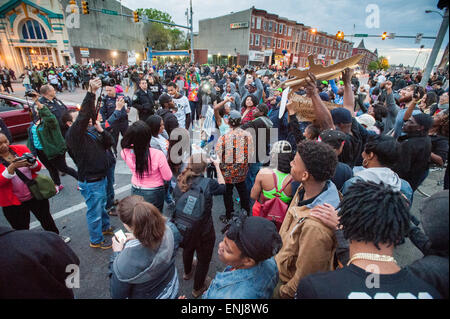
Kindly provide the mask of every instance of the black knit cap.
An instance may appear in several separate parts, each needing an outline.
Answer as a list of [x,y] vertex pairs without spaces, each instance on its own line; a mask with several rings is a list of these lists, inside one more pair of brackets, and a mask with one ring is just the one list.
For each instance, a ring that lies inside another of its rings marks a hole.
[[345,108],[341,107],[338,107],[330,111],[333,121],[334,124],[347,124],[352,123],[352,116],[350,112],[350,111]]
[[170,103],[168,102],[172,101],[172,97],[169,95],[165,93],[163,93],[159,98],[159,103],[162,105],[166,103]]
[[282,245],[282,241],[280,236],[274,223],[262,217],[247,217],[246,213],[242,212],[238,217],[234,217],[230,224],[225,227],[223,231],[229,239],[234,241],[243,254],[253,259],[257,263],[270,258],[278,253]]
[[429,115],[424,113],[420,113],[418,114],[412,115],[415,120],[417,123],[419,125],[424,127],[424,131],[428,131],[433,125],[433,118]]

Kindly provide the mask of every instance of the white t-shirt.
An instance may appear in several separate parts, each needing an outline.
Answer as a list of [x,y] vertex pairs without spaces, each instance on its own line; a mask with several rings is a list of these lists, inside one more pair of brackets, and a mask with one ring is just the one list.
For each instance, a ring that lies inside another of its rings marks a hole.
[[58,79],[56,75],[52,74],[48,75],[49,82],[52,84],[56,84],[54,85],[58,84]]
[[186,96],[182,96],[181,98],[177,99],[173,98],[173,101],[178,109],[176,113],[174,113],[178,121],[179,125],[179,127],[187,129],[186,128],[186,115],[191,113],[191,111],[189,101]]
[[386,81],[386,77],[383,75],[379,75],[377,79],[377,82],[381,84],[382,83]]

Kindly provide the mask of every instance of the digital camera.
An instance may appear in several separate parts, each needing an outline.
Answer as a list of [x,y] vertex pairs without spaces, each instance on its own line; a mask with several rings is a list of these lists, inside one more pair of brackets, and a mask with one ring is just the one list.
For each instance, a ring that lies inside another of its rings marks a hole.
[[116,83],[115,79],[109,77],[104,75],[99,75],[98,77],[100,78],[102,83],[102,87],[109,86],[115,86],[116,84]]
[[33,98],[37,95],[38,95],[37,93],[31,90],[27,90],[29,91],[26,91],[24,96],[27,97]]
[[36,162],[36,158],[30,153],[24,153],[23,155],[15,159],[17,160],[14,161],[28,160],[26,161],[32,165],[34,165]]

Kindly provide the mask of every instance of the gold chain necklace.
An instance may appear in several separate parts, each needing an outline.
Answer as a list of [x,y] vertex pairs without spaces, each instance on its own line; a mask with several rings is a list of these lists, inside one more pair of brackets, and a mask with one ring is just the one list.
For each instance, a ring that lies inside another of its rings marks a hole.
[[397,263],[394,257],[386,255],[382,255],[370,253],[356,253],[358,254],[354,254],[347,264],[347,266],[351,264],[353,261],[357,259],[362,260],[379,261],[384,262],[392,262]]

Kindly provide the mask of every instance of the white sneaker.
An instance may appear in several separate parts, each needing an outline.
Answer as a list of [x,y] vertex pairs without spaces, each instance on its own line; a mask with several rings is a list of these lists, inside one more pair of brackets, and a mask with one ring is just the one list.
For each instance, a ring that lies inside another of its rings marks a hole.
[[71,240],[71,238],[67,236],[64,236],[60,235],[61,239],[66,243],[70,242]]

